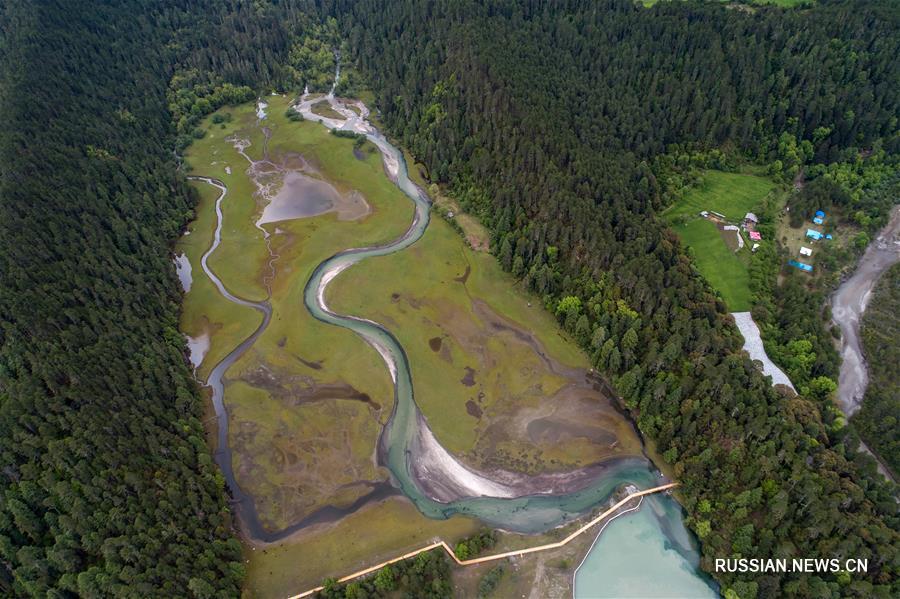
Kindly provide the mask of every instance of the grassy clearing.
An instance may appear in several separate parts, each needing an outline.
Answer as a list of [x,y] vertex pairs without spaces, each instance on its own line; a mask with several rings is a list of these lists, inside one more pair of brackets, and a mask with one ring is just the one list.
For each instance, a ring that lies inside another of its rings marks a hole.
[[757,175],[708,170],[704,174],[701,183],[693,189],[681,200],[663,212],[663,216],[673,222],[680,217],[696,218],[702,210],[718,212],[725,215],[729,221],[739,222],[747,212],[751,212],[761,203],[762,199],[776,187],[770,179]]
[[744,235],[745,247],[737,252],[726,244],[726,238],[731,244],[734,231],[720,231],[715,222],[705,219],[698,214],[702,211],[717,212],[724,215],[731,224],[739,224],[747,212],[757,210],[768,195],[775,192],[776,186],[770,179],[756,174],[732,173],[710,170],[705,172],[701,183],[687,193],[684,198],[663,212],[663,216],[672,226],[687,247],[691,249],[697,268],[709,282],[722,296],[731,311],[748,311],[751,306],[751,295],[749,285],[750,242]]
[[736,253],[727,247],[714,223],[703,219],[696,219],[675,228],[682,240],[692,251],[695,263],[702,274],[715,289],[719,291],[731,311],[749,311],[751,299],[749,284],[749,255],[746,249]]
[[[342,273],[329,289],[329,301],[337,310],[368,317],[384,324],[396,334],[409,355],[417,401],[434,432],[447,449],[479,467],[499,467],[532,472],[581,466],[614,454],[637,452],[637,442],[625,421],[609,407],[597,391],[570,388],[571,383],[581,383],[589,365],[586,356],[561,333],[556,322],[535,299],[521,292],[492,256],[470,250],[446,222],[435,217],[419,243],[398,254],[368,260]],[[541,351],[556,363],[554,372],[534,348],[511,330],[535,335]]]
[[[824,266],[824,268],[816,267],[815,273],[805,275],[812,277],[830,277],[836,282],[842,273],[852,269],[857,261],[845,258],[848,254],[852,255],[856,250],[853,246],[855,238],[862,231],[859,227],[851,223],[836,210],[831,209],[824,225],[817,225],[807,219],[796,229],[790,225],[790,213],[783,213],[779,219],[776,234],[781,244],[787,251],[789,257],[807,264]],[[806,229],[814,229],[833,235],[833,240],[812,241],[806,237]],[[801,247],[810,248],[814,253],[810,256],[802,256],[799,252]]]
[[366,508],[347,517],[332,527],[304,531],[293,537],[279,543],[246,551],[249,561],[244,593],[245,597],[276,598],[290,596],[320,584],[325,577],[339,577],[423,546],[437,537],[452,541],[474,534],[479,528],[479,524],[473,520],[459,516],[443,521],[430,520],[421,515],[408,500],[396,498]]

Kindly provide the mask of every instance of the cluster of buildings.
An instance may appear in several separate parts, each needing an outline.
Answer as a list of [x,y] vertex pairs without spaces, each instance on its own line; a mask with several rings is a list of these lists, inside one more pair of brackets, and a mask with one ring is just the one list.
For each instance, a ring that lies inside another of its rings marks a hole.
[[[832,240],[832,234],[824,234],[820,231],[809,227],[806,232],[806,239],[812,242],[823,240]],[[812,272],[814,268],[810,265],[795,259],[791,259],[788,264],[805,272]],[[823,225],[826,218],[825,212],[821,210],[817,210],[812,220],[813,224],[818,225]],[[811,257],[814,250],[802,245],[799,251],[800,257]]]
[[737,235],[738,243],[740,248],[744,248],[744,241],[739,232],[742,228],[746,233],[752,243],[751,251],[755,252],[759,247],[759,243],[762,239],[761,233],[756,230],[758,223],[758,218],[755,214],[748,212],[745,216],[740,227],[728,224],[728,218],[723,214],[713,211],[704,210],[700,212],[700,217],[717,221],[724,225],[723,230],[734,230]]
[[[748,212],[743,219],[740,227],[747,235],[752,243],[751,251],[756,252],[762,240],[762,234],[757,230],[758,218],[753,212]],[[800,260],[812,257],[813,249],[802,245],[799,250],[799,257],[789,260],[788,264],[805,272],[813,272],[813,266]],[[823,233],[815,228],[808,228],[805,237],[810,244],[822,240],[828,241],[832,239],[832,235]],[[704,210],[699,213],[701,217],[721,222],[727,222],[727,217],[717,212]],[[826,215],[824,211],[818,209],[812,219],[812,223],[819,226],[824,225]],[[737,231],[739,227],[732,225],[725,225],[723,229]],[[743,240],[738,232],[739,245],[743,248]]]
[[[751,242],[750,251],[754,252],[759,248],[759,244],[762,240],[762,234],[755,229],[759,223],[759,218],[751,212],[747,212],[739,228],[744,230]],[[710,210],[701,210],[700,216],[721,223],[724,230],[734,230],[738,237],[738,243],[740,248],[744,247],[744,241],[737,226],[728,224],[728,218],[723,214]],[[798,256],[788,261],[789,265],[805,272],[813,272],[812,265],[800,261],[812,257],[813,249],[802,245]],[[818,241],[829,241],[833,238],[830,233],[824,233],[816,229],[807,228],[806,233],[806,241],[811,245]],[[812,224],[820,227],[825,224],[826,215],[823,210],[817,210],[812,219]]]

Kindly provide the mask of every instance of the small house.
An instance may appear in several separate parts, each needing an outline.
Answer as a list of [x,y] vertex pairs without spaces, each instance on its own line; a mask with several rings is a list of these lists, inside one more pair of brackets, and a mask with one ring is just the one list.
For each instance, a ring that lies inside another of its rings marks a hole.
[[807,229],[806,237],[813,240],[819,240],[823,238],[823,234],[817,230],[811,229]]
[[824,211],[818,210],[815,214],[812,220],[813,223],[819,225],[823,225],[826,215]]
[[805,247],[801,247],[799,251],[800,255],[805,256],[811,256],[813,251],[809,248]]
[[746,231],[754,231],[758,222],[758,217],[753,213],[747,212],[742,223],[743,227]]
[[754,243],[751,248],[751,251],[755,253],[760,246],[760,244],[758,243]]
[[751,240],[754,241],[760,241],[762,240],[761,233],[760,233],[756,231],[750,231],[748,234]]
[[706,218],[710,217],[709,216],[709,212],[705,210],[704,210],[699,213],[701,217]]
[[788,264],[805,272],[812,272],[814,268],[810,265],[796,261],[797,260],[790,260]]

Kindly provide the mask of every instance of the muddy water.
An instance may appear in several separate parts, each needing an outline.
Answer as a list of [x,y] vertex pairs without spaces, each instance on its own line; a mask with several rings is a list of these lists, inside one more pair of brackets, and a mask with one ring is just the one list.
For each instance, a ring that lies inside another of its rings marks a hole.
[[176,272],[184,292],[186,293],[190,291],[192,284],[192,269],[191,264],[186,254],[182,253],[175,256],[174,259],[176,267]]
[[278,192],[265,207],[257,224],[261,225],[275,222],[319,215],[332,210],[337,202],[341,201],[340,194],[332,186],[325,182],[305,175],[296,171],[289,171],[284,174],[282,185]]
[[868,385],[868,376],[860,338],[861,319],[875,284],[882,274],[900,259],[900,207],[895,207],[890,222],[869,245],[852,276],[839,286],[831,299],[833,320],[839,325],[842,334],[841,345],[842,363],[839,376],[838,399],[841,409],[848,417],[858,411]]

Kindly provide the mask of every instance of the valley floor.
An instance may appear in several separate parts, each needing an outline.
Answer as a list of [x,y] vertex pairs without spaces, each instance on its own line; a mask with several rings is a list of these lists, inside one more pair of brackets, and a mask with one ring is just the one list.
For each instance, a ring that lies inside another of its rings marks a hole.
[[[342,249],[381,243],[400,236],[411,218],[411,205],[387,177],[375,147],[330,135],[320,124],[286,118],[290,99],[273,95],[264,107],[251,105],[221,110],[203,122],[204,136],[190,147],[186,157],[192,173],[223,181],[229,191],[222,203],[222,242],[209,259],[209,266],[234,296],[271,305],[272,320],[257,340],[223,375],[224,397],[236,484],[253,497],[260,524],[271,532],[324,512],[339,513],[389,478],[377,460],[378,437],[394,406],[391,379],[378,354],[352,332],[316,321],[303,306],[303,288],[317,264]],[[533,297],[522,292],[490,255],[470,249],[445,221],[435,217],[421,242],[397,254],[367,261],[338,275],[327,297],[337,310],[375,319],[394,331],[409,355],[417,400],[438,442],[464,463],[481,471],[528,477],[553,477],[615,457],[641,456],[641,443],[631,424],[615,410],[583,355]],[[314,523],[273,544],[247,538],[248,595],[266,597],[282,596],[419,545],[437,536],[451,541],[478,531],[479,523],[469,518],[427,519],[399,495],[367,504],[357,511]],[[209,340],[205,354],[194,356],[197,380],[205,381],[215,366],[259,325],[259,313],[223,299],[199,265],[213,238],[216,190],[198,181],[199,203],[196,220],[175,250],[191,268],[190,290],[186,293],[181,328],[190,338]]]

